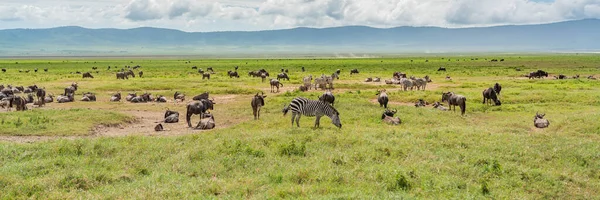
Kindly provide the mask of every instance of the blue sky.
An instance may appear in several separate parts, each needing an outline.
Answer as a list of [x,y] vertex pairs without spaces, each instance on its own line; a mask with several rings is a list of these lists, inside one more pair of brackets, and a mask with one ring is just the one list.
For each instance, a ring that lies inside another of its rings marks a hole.
[[187,31],[216,31],[277,29],[299,27],[326,27],[352,25],[361,25],[377,27],[417,26],[464,27],[516,24],[536,24],[588,18],[600,18],[600,0],[2,0],[0,7],[0,29],[17,28],[44,28],[62,26],[80,26],[92,28],[130,28],[147,26],[177,29]]

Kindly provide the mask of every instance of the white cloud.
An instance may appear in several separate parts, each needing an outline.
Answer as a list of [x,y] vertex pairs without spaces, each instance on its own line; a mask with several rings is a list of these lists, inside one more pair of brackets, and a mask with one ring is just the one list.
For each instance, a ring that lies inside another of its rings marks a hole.
[[102,27],[128,28],[142,26],[151,26],[180,29],[188,31],[243,30],[277,29],[302,26],[315,27],[324,27],[348,25],[365,25],[379,27],[410,26],[432,26],[455,27],[542,23],[585,18],[600,18],[600,0],[561,0],[549,1],[513,0],[219,0],[53,0],[3,0],[0,10],[0,28],[13,28],[18,27],[31,28],[76,25],[95,28]]

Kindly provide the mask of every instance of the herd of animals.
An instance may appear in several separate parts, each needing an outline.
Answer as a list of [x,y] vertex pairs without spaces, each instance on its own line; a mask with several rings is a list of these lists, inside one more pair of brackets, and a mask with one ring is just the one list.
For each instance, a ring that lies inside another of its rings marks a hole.
[[[341,128],[340,114],[334,107],[335,95],[330,91],[334,90],[334,80],[339,79],[342,70],[338,69],[331,76],[323,75],[316,77],[310,75],[303,78],[303,84],[299,86],[298,91],[304,91],[321,89],[326,91],[316,100],[300,97],[294,98],[289,104],[285,105],[282,111],[285,116],[290,110],[292,114],[292,127],[295,122],[298,127],[301,116],[316,117],[314,127],[320,127],[320,117],[328,116],[336,127]],[[63,103],[74,102],[75,93],[78,89],[78,83],[73,83],[64,89],[64,93],[55,98],[53,94],[46,94],[46,90],[35,85],[25,87],[8,85],[0,85],[0,107],[10,110],[14,108],[18,111],[27,110],[27,103],[40,107],[52,102]],[[214,109],[215,100],[209,98],[209,94],[205,92],[192,98],[193,101],[189,102],[186,107],[186,120],[188,127],[192,127],[191,120],[192,115],[200,115],[200,121],[193,128],[205,130],[215,128],[214,116],[209,111]],[[419,78],[412,76],[408,77],[406,73],[394,72],[391,79],[384,80],[385,84],[399,84],[403,90],[425,90],[428,83],[433,81],[427,76]],[[443,111],[455,110],[458,105],[463,116],[466,110],[466,97],[452,92],[442,92],[441,102],[432,103],[433,108]],[[398,110],[388,110],[389,97],[385,89],[377,91],[377,100],[381,107],[385,108],[381,118],[383,122],[394,125],[402,123],[399,117],[394,117]],[[483,104],[501,105],[499,97],[503,87],[498,82],[482,92]],[[167,97],[160,95],[154,98],[149,92],[139,95],[130,92],[124,99],[132,103],[159,102],[168,102]],[[258,93],[252,97],[251,104],[255,121],[260,119],[260,112],[265,103],[266,95]],[[287,69],[283,69],[274,79],[269,80],[272,94],[278,92],[283,85],[280,80],[290,80]],[[179,115],[177,111],[167,110],[162,121],[155,126],[156,132],[165,130],[162,123],[179,123]],[[128,70],[122,69],[116,73],[116,79],[128,79],[135,76],[134,70],[142,67],[138,65],[133,67],[127,66]],[[546,128],[550,124],[543,114],[536,113],[534,120],[534,126],[538,128]],[[248,72],[249,77],[258,77],[263,82],[271,75],[264,69]],[[205,71],[195,66],[191,68],[202,75],[202,79],[210,79],[211,74],[216,74],[211,66]],[[529,79],[548,77],[548,73],[539,69],[526,75]],[[82,94],[81,101],[96,101],[96,95],[88,92]],[[174,92],[173,102],[184,102],[186,97],[182,92]],[[234,70],[227,71],[227,75],[231,78],[239,78],[237,65]],[[121,92],[111,95],[110,102],[118,102],[122,100]],[[94,78],[91,72],[75,72],[75,74],[82,74],[82,78]],[[415,103],[415,107],[424,107],[430,104],[421,99]],[[373,78],[369,77],[364,82],[382,82],[381,78],[377,77]],[[350,74],[359,74],[358,69],[351,69]],[[569,78],[562,74],[554,78],[563,79]],[[446,67],[441,67],[436,71],[446,71]],[[144,73],[140,70],[137,74],[141,78]],[[443,106],[444,101],[448,103],[448,107]],[[596,79],[591,75],[587,79]],[[571,78],[579,78],[578,74]],[[302,72],[305,72],[305,68],[301,67]],[[108,66],[109,71],[112,66]],[[1,71],[6,72],[6,68]],[[26,96],[18,95],[22,93]],[[48,72],[47,68],[43,71]]]

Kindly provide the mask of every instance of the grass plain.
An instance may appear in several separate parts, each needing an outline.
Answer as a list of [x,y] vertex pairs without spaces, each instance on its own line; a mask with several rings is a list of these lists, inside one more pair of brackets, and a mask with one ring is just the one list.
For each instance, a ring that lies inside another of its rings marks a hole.
[[[589,75],[600,74],[600,55],[558,55],[440,56],[360,59],[231,59],[69,58],[44,60],[10,59],[0,60],[0,67],[9,70],[0,74],[0,84],[27,85],[37,84],[53,94],[60,94],[71,82],[78,82],[77,101],[83,92],[95,92],[99,98],[98,102],[53,103],[24,112],[0,112],[0,176],[0,199],[40,198],[47,199],[77,198],[110,199],[132,198],[139,199],[190,198],[263,199],[267,198],[384,199],[412,198],[457,199],[497,198],[502,199],[594,199],[600,195],[600,81],[585,79]],[[300,96],[316,99],[323,91],[297,92],[302,76],[329,74],[342,68],[342,76],[335,82],[336,108],[340,111],[343,129],[335,128],[327,117],[322,119],[321,128],[312,128],[315,118],[301,117],[301,128],[291,127],[290,116],[282,117],[281,109],[295,97]],[[146,92],[171,98],[174,91],[183,91],[189,98],[206,90],[217,100],[214,112],[218,128],[210,131],[195,131],[186,128],[184,116],[185,103],[159,103],[132,104],[127,102],[109,103],[111,93]],[[425,91],[400,91],[399,86],[362,82],[367,77],[390,78],[395,70],[419,77],[429,75],[433,81]],[[442,91],[452,91],[467,96],[467,113],[441,112],[430,107],[418,108],[409,105],[421,98],[431,103],[441,100]],[[386,88],[389,92],[391,108],[396,108],[403,123],[398,126],[385,125],[380,119],[383,109],[374,103],[376,90]],[[290,70],[290,81],[283,81],[284,87],[280,93],[270,93],[268,83],[248,76],[247,71],[267,69],[272,77],[283,68]],[[127,129],[146,120],[159,118],[166,108],[179,111],[182,115],[180,123],[166,125],[167,132],[154,135],[151,125]],[[501,106],[483,105],[481,92],[497,82],[502,84]],[[551,78],[529,80],[521,75],[541,68],[552,74],[581,75],[581,79],[555,80]],[[114,73],[125,65],[141,65],[145,77],[117,81]],[[261,90],[268,96],[260,120],[253,120],[250,97]],[[536,112],[544,112],[551,123],[548,129],[533,128],[533,118]],[[205,81],[191,66],[205,69],[212,66],[217,73]],[[228,78],[225,73],[239,65],[240,79]],[[76,72],[93,72],[95,79],[82,79]],[[99,127],[111,129],[112,135],[98,134]],[[505,62],[488,62],[493,58],[505,58]],[[439,66],[447,67],[448,72],[436,72]],[[356,68],[361,74],[350,75],[349,71]],[[42,135],[44,140],[27,140]],[[28,73],[19,73],[18,70],[32,70]],[[303,65],[307,72],[299,71]]]

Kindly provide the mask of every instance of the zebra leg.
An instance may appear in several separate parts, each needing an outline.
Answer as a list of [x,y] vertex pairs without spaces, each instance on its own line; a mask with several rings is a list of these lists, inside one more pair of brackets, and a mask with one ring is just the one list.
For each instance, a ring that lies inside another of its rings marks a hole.
[[297,127],[300,127],[299,124],[300,117],[303,115],[300,113],[298,113],[297,116],[296,121]]
[[292,126],[293,128],[295,117],[296,117],[296,113],[292,112],[292,116],[291,120]]

